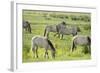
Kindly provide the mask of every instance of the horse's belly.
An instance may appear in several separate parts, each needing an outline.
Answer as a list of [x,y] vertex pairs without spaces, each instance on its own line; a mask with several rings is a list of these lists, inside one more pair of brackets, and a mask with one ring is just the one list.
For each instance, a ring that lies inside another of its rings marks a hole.
[[54,29],[50,29],[50,32],[57,32],[56,29],[57,28],[52,28]]
[[62,29],[61,31],[60,29],[60,34],[65,34],[66,35],[70,34],[70,31],[66,30],[67,29]]
[[77,39],[77,44],[82,45],[87,45],[88,43],[87,39]]
[[43,48],[44,48],[48,45],[46,41],[40,40],[42,41],[40,41],[37,43],[38,47]]

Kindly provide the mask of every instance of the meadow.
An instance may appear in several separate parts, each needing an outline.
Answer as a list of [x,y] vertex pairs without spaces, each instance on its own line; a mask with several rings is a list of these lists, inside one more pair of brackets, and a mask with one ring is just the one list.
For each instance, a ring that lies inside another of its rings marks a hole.
[[64,38],[62,40],[57,37],[52,36],[56,33],[50,33],[49,38],[53,44],[56,49],[56,56],[54,60],[51,56],[51,52],[49,50],[49,59],[45,58],[44,57],[44,52],[45,52],[44,48],[42,48],[38,50],[39,58],[33,58],[33,53],[34,52],[30,51],[31,47],[31,41],[32,37],[36,35],[40,35],[43,36],[46,24],[47,25],[55,25],[61,23],[63,21],[65,21],[68,26],[74,26],[72,25],[78,26],[81,30],[82,31],[77,34],[82,35],[87,35],[91,36],[91,14],[89,13],[85,13],[69,12],[57,12],[41,11],[37,11],[27,10],[23,10],[23,20],[26,20],[30,22],[32,30],[32,31],[31,35],[27,30],[26,32],[23,28],[23,43],[22,56],[23,60],[22,58],[23,63],[31,62],[35,62],[52,61],[63,61],[80,60],[87,60],[91,59],[91,54],[87,53],[84,53],[85,50],[83,46],[77,46],[77,48],[74,52],[70,52],[71,43],[71,39],[74,37],[71,35],[64,35]]

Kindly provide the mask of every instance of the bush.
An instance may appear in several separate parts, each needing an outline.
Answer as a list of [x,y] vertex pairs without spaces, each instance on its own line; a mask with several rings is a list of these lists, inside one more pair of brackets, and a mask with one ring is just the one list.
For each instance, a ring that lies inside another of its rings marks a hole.
[[90,30],[91,29],[91,25],[89,24],[85,25],[84,26],[84,30]]

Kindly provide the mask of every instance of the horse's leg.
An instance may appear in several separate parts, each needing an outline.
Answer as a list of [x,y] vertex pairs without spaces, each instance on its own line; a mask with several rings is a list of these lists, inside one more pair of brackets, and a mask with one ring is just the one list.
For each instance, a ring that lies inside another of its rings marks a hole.
[[61,39],[63,39],[63,34],[61,34]]
[[60,38],[60,33],[58,33],[58,38]]
[[38,47],[36,45],[36,56],[38,59]]
[[74,49],[75,51],[77,47],[75,43],[74,45]]
[[35,48],[36,47],[32,48],[33,53],[33,55],[34,53],[33,58],[35,58]]
[[46,35],[47,31],[46,27],[44,31],[44,37]]
[[29,28],[28,29],[31,34],[31,27],[29,23]]
[[88,50],[91,55],[91,45],[89,43]]
[[46,58],[46,50],[45,53],[44,58]]
[[46,58],[46,55],[47,51],[45,51],[45,53],[44,57]]
[[47,58],[49,58],[48,54],[48,50],[47,53]]
[[45,57],[49,58],[47,49],[46,48],[45,55],[44,57],[47,58]]
[[74,41],[73,40],[71,48],[71,52],[75,51],[74,50],[75,47],[76,49],[75,43],[74,45]]
[[31,27],[29,25],[28,30],[30,34],[31,32]]
[[59,33],[55,33],[54,36],[55,36]]

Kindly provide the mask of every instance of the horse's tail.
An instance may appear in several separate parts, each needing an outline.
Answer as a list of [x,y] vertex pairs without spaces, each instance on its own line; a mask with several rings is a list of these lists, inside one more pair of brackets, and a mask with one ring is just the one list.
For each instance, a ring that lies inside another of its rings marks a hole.
[[46,28],[48,27],[45,27],[44,34],[45,37],[47,29]]
[[34,39],[37,37],[33,37],[31,41],[31,50],[29,51],[33,52],[33,56],[35,59],[35,46]]
[[74,39],[73,38],[71,48],[71,52],[73,52],[75,47]]
[[87,38],[89,42],[90,45],[91,43],[91,38],[88,36]]
[[59,29],[57,25],[56,24],[56,29],[57,33],[59,33]]
[[33,40],[31,38],[31,46],[29,50],[29,52],[32,52],[33,44]]
[[59,27],[60,26],[56,25],[56,30],[59,37],[60,37],[60,34]]
[[88,38],[89,44],[89,50],[88,50],[90,54],[91,52],[91,40],[90,36],[86,37]]

